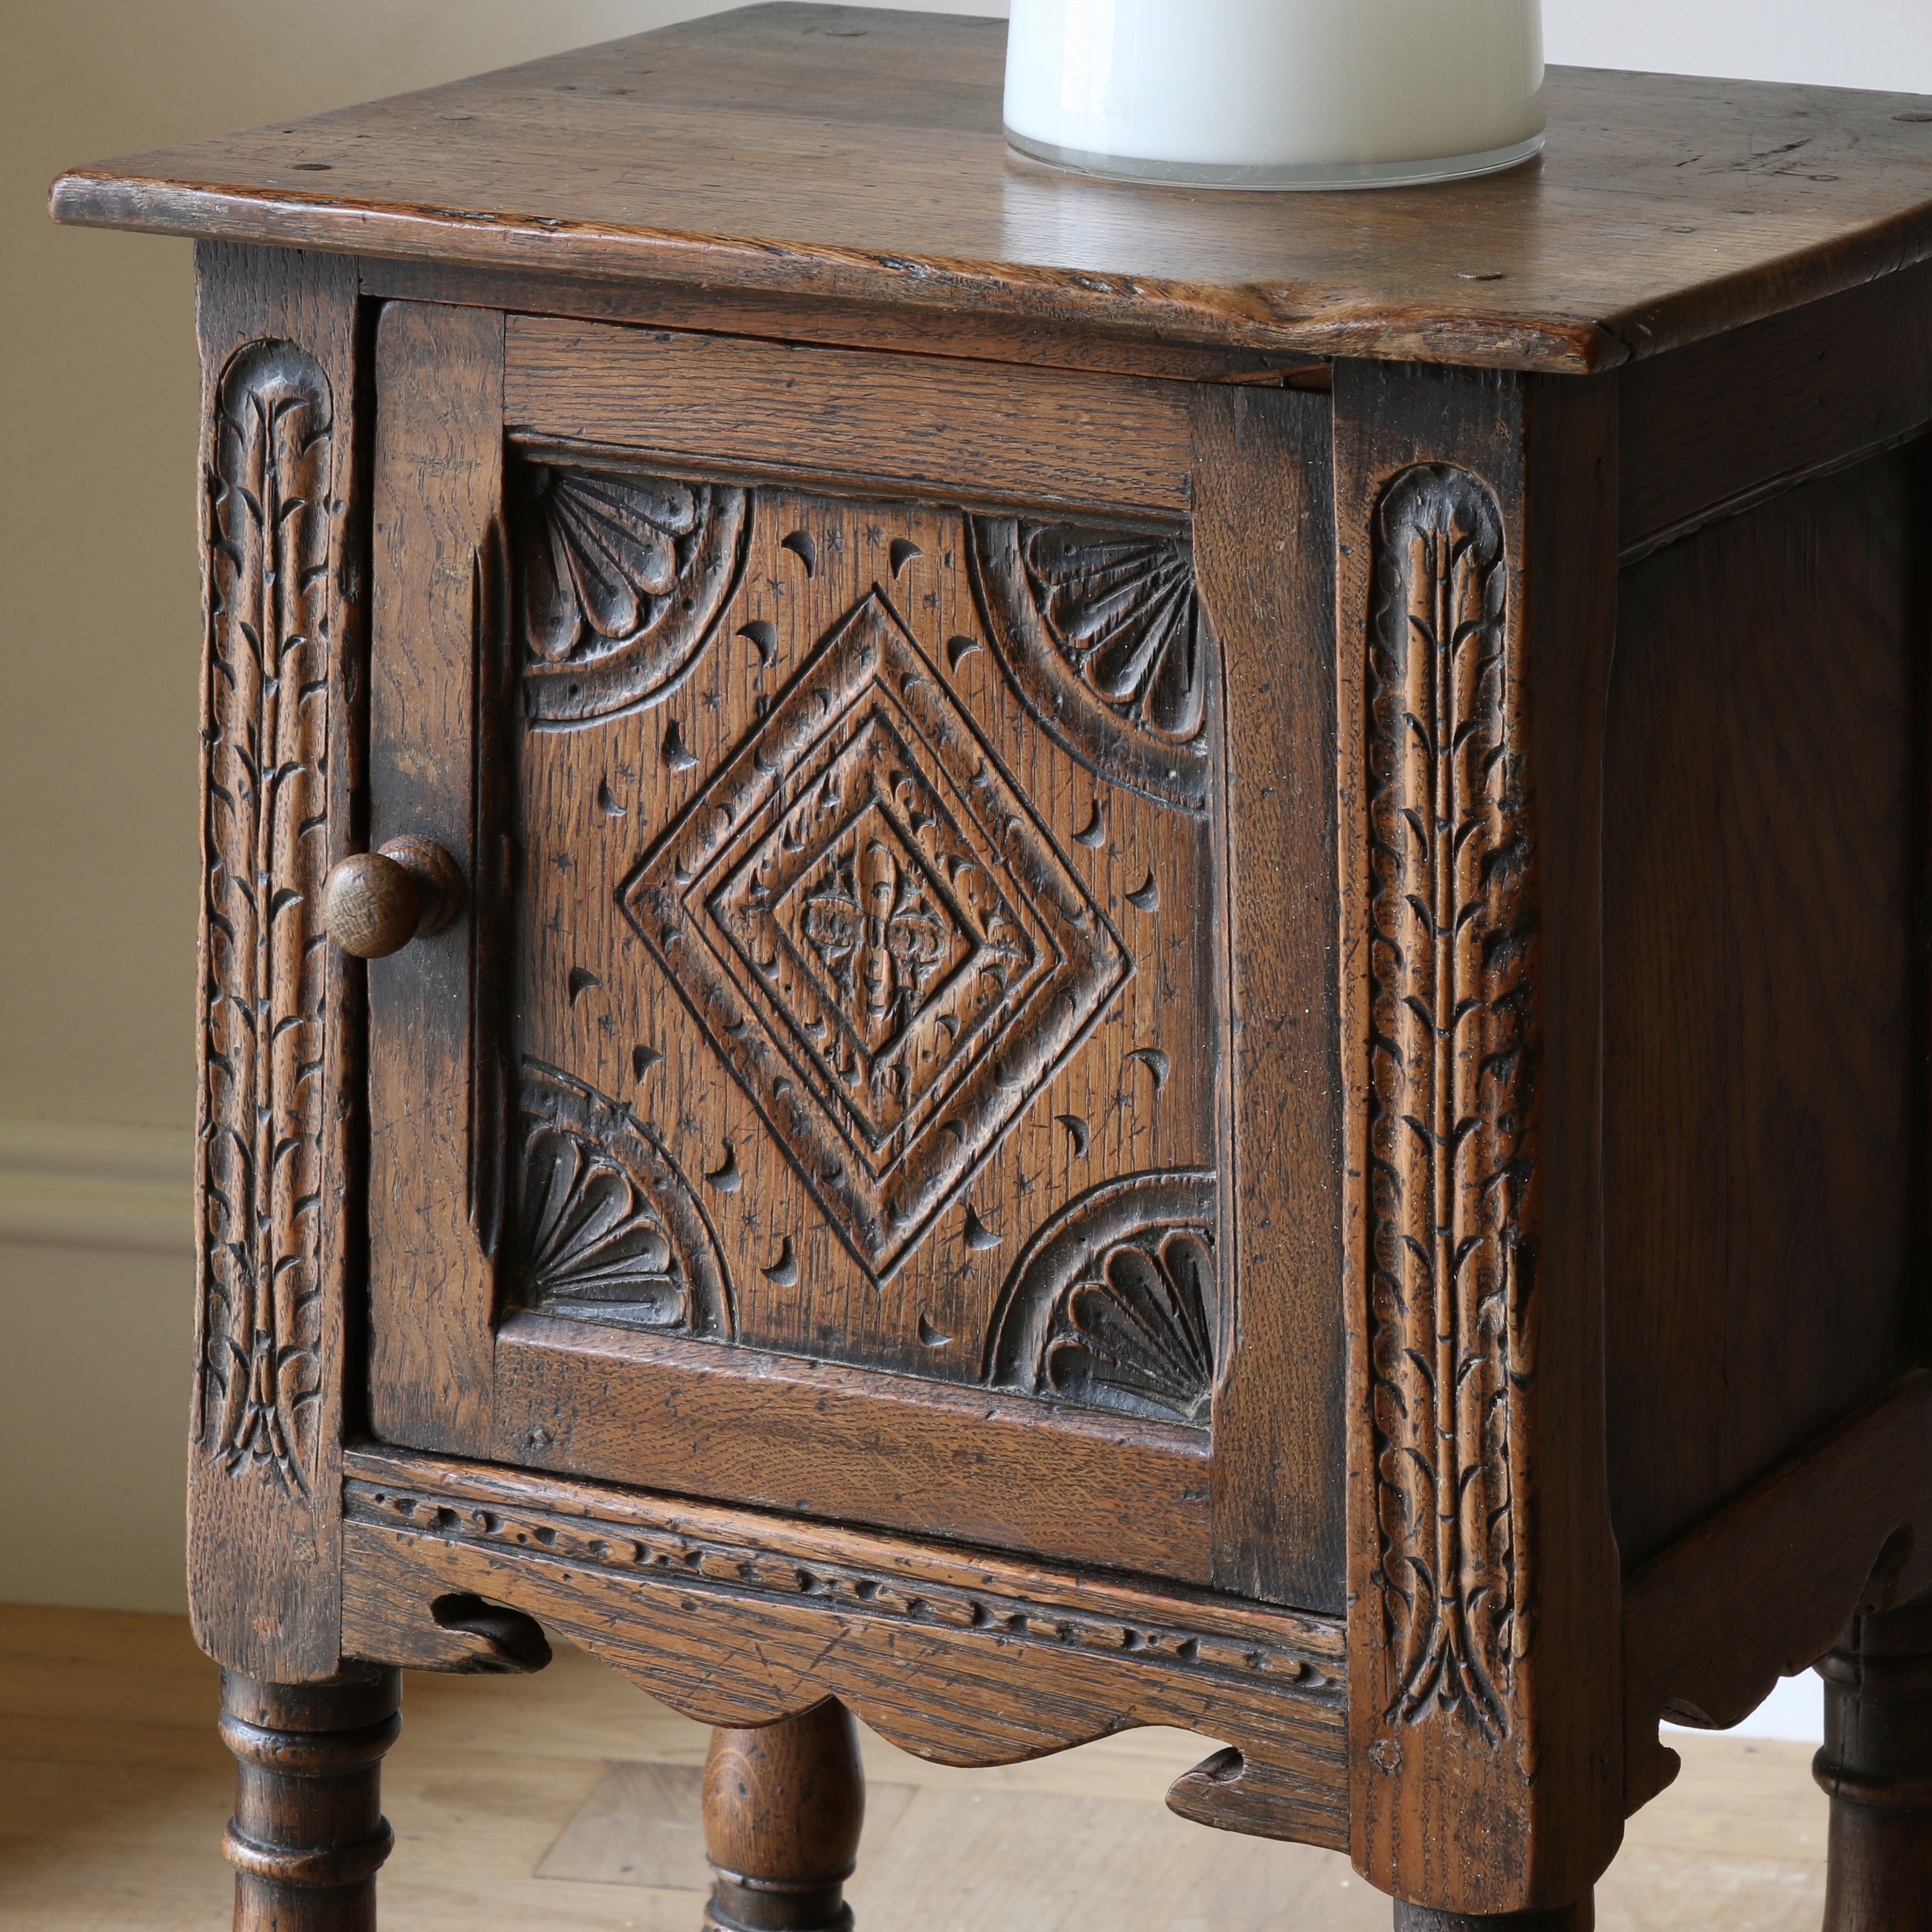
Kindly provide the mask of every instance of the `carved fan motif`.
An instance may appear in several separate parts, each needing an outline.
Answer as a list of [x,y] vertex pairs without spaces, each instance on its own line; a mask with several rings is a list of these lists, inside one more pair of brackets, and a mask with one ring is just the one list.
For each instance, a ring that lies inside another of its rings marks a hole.
[[988,636],[1036,720],[1055,738],[1101,776],[1196,814],[1207,810],[1210,752],[1208,729],[1215,680],[1214,645],[1197,596],[1190,548],[1180,536],[994,518],[970,518],[974,586]]
[[654,702],[674,691],[695,662],[736,583],[749,523],[748,497],[743,490],[586,468],[532,466],[519,548],[526,708],[535,722],[557,724],[586,722]]
[[1159,738],[1175,744],[1189,743],[1198,735],[1205,711],[1205,676],[1197,635],[1198,611],[1191,559],[1186,544],[1177,539],[1067,526],[1022,524],[1020,543],[1029,586],[1064,655],[1094,691],[1125,717]]
[[1177,1231],[1148,1244],[1118,1243],[1101,1256],[1094,1280],[1083,1281],[1068,1294],[1045,1354],[1046,1378],[1060,1396],[1088,1405],[1204,1422],[1214,1377],[1211,1314],[1214,1298],[1214,1262],[1204,1238],[1191,1231]]
[[1204,1427],[1214,1375],[1219,1292],[1214,1260],[1215,1181],[1210,1172],[1186,1170],[1131,1174],[1102,1184],[1069,1205],[1037,1232],[1008,1278],[988,1338],[982,1378],[997,1387]]
[[613,1101],[553,1070],[526,1064],[522,1096],[524,1125],[515,1278],[519,1299],[545,1313],[620,1326],[728,1336],[732,1329],[728,1283],[712,1232],[690,1185],[648,1130]]

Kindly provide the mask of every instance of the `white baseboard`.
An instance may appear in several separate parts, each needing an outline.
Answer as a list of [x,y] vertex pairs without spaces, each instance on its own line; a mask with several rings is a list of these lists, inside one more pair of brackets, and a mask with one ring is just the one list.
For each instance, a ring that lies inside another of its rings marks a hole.
[[185,1130],[0,1118],[0,1242],[188,1255],[193,1250],[193,1134]]

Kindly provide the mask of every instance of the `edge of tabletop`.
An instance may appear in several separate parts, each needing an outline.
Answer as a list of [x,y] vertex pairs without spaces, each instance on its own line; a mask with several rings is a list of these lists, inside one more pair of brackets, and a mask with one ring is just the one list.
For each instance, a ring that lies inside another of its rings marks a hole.
[[1630,351],[1615,333],[1589,317],[1526,317],[1504,312],[1457,313],[1372,303],[1312,306],[1306,314],[1284,316],[1263,290],[1010,263],[876,254],[832,246],[382,203],[345,205],[325,199],[124,175],[104,168],[68,170],[51,184],[49,213],[59,224],[558,275],[623,284],[658,283],[760,292],[800,292],[884,307],[978,310],[1120,336],[1195,345],[1443,362],[1562,374],[1592,374],[1628,359]]
[[49,212],[56,223],[603,280],[808,295],[881,307],[983,312],[1131,338],[1194,345],[1486,368],[1533,374],[1593,375],[1840,293],[1932,259],[1932,205],[1900,210],[1760,265],[1714,278],[1660,301],[1600,316],[1464,309],[1311,296],[1298,314],[1283,313],[1280,292],[1004,262],[880,254],[827,245],[381,202],[346,205],[326,198],[122,174],[107,166],[64,172],[51,184]]

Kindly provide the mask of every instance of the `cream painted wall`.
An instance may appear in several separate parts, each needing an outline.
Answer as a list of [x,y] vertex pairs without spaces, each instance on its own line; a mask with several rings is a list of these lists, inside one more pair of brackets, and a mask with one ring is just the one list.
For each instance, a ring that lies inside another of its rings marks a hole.
[[[325,108],[717,10],[704,0],[8,0],[0,22],[0,1466],[22,1472],[0,1548],[0,1598],[160,1610],[180,1606],[182,1428],[188,1360],[188,1165],[195,909],[195,370],[190,249],[181,242],[52,229],[44,218],[45,185],[62,166]],[[1545,0],[1550,58],[1580,63],[1932,91],[1932,8],[1914,0]],[[1004,14],[1004,0],[950,0],[950,10]],[[58,1124],[147,1124],[134,1134]]]

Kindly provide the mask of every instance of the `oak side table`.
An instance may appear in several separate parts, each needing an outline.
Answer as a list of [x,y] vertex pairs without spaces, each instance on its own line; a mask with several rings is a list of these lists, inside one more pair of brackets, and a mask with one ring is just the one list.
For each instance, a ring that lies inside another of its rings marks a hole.
[[717,1730],[706,1789],[718,1928],[834,1928],[862,1810],[850,1713],[926,1758],[987,1765],[1153,1722],[1204,1735],[1170,1803],[1201,1823],[1345,1850],[1409,1928],[1582,1928],[1626,1817],[1670,1780],[1658,1720],[1735,1723],[1786,1672],[1825,1671],[1834,1932],[1926,1932],[1932,1912],[1932,1378],[1927,1371],[1932,424],[1932,104],[1910,97],[1558,69],[1540,162],[1464,184],[1368,194],[1196,194],[1082,179],[1008,153],[999,135],[1000,22],[776,4],[61,178],[57,218],[198,238],[206,612],[199,1325],[190,1507],[195,1628],[220,1662],[241,1792],[227,1840],[244,1932],[370,1928],[400,1670],[533,1670],[550,1626]]

